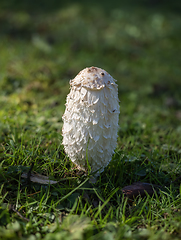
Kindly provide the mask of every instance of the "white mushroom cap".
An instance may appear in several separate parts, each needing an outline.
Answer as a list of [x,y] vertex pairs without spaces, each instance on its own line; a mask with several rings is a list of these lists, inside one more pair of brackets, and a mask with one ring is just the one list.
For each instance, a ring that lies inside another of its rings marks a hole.
[[89,68],[85,68],[84,70],[80,71],[78,75],[72,80],[70,81],[70,85],[79,87],[78,86],[91,90],[100,90],[106,86],[106,85],[115,84],[115,82],[116,80],[112,78],[110,74],[109,74],[104,70],[100,68],[95,67],[91,67]]
[[62,118],[63,118],[64,123],[62,131],[64,148],[69,157],[80,169],[87,170],[87,157],[92,171],[93,172],[99,171],[95,175],[99,175],[109,163],[111,161],[117,142],[118,123],[119,117],[119,110],[118,87],[111,75],[101,68],[93,67],[83,69],[73,80],[70,81],[71,88],[70,92],[67,96],[66,107],[65,112]]

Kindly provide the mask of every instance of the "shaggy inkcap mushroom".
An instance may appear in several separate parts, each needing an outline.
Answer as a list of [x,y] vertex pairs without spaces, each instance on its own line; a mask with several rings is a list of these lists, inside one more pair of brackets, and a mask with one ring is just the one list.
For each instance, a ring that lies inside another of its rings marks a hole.
[[90,67],[82,70],[74,79],[70,81],[71,88],[70,92],[67,96],[66,107],[63,117],[64,122],[62,131],[63,137],[63,143],[65,151],[71,160],[73,162],[81,169],[88,171],[88,164],[91,168],[91,172],[96,172],[94,176],[98,176],[110,162],[115,148],[116,148],[118,127],[119,111],[118,86],[115,82],[115,79],[103,69],[95,67]]

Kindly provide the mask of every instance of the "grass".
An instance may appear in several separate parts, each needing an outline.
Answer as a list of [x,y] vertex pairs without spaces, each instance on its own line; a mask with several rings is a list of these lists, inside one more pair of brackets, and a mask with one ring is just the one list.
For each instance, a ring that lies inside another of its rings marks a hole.
[[[70,2],[63,4],[58,1],[47,1],[36,3],[8,1],[2,0],[0,4],[0,53],[0,107],[0,239],[27,239],[32,240],[69,239],[145,239],[181,239],[181,187],[180,183],[181,167],[181,85],[180,55],[181,19],[179,14],[180,4],[176,1],[169,2],[155,1],[121,1],[105,2],[105,5],[96,1],[91,3],[80,1]],[[69,91],[69,80],[75,76],[78,72],[88,66],[97,66],[105,69],[118,81],[120,104],[120,125],[117,149],[112,161],[99,178],[96,184],[90,184],[87,177],[77,170],[64,153],[61,141],[62,118],[66,96]],[[123,197],[121,188],[138,181],[161,185],[160,193],[152,197],[148,195],[144,198],[137,197],[132,203]],[[51,185],[28,182],[20,176],[28,171],[34,163],[33,171],[59,182]]]

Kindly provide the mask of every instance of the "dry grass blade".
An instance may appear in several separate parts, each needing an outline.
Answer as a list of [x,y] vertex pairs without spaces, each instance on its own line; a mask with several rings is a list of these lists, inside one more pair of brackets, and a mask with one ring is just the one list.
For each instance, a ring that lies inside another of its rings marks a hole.
[[[46,176],[36,173],[31,173],[30,177],[30,181],[42,184],[55,184],[59,182],[57,181],[55,181],[51,180]],[[20,176],[23,178],[28,178],[28,174],[26,173],[24,173]]]

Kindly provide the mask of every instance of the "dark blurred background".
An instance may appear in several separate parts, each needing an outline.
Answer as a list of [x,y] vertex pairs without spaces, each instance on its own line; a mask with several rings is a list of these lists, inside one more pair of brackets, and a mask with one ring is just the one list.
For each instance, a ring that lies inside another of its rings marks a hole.
[[181,7],[180,1],[176,0],[171,1],[165,0],[136,0],[138,1],[130,0],[125,0],[119,1],[115,0],[109,1],[105,1],[99,0],[101,1],[92,0],[91,2],[87,0],[72,0],[62,1],[56,0],[48,1],[42,0],[36,1],[24,0],[26,1],[20,0],[2,0],[1,3],[1,7],[5,9],[29,11],[32,12],[41,12],[45,11],[48,12],[53,11],[66,6],[77,3],[83,5],[88,8],[96,6],[99,7],[104,10],[109,10],[117,8],[126,8],[128,9],[134,7],[139,8],[143,7],[144,8],[153,8],[165,11],[173,11],[179,13],[180,13]]

